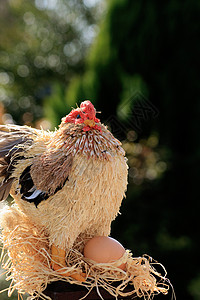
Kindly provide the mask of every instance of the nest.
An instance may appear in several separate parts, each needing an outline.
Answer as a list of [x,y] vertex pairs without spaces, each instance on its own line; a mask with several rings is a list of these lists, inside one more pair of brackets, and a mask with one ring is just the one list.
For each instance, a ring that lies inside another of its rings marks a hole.
[[[6,270],[7,276],[7,280],[12,280],[8,291],[8,297],[16,289],[20,295],[27,293],[31,296],[27,299],[31,300],[36,299],[38,296],[44,299],[50,299],[42,293],[49,283],[60,280],[84,286],[89,290],[85,297],[94,288],[96,288],[100,298],[103,299],[99,291],[99,287],[103,288],[116,298],[120,296],[124,297],[134,295],[146,299],[150,299],[156,294],[162,293],[167,294],[169,287],[166,277],[166,271],[163,276],[155,270],[154,265],[149,257],[132,257],[131,252],[127,250],[121,259],[114,263],[95,263],[84,258],[82,254],[83,242],[83,237],[79,238],[73,248],[66,255],[66,261],[67,267],[63,268],[62,272],[72,273],[81,271],[86,273],[86,281],[82,282],[77,281],[70,277],[63,277],[58,272],[53,270],[51,266],[52,263],[48,238],[44,230],[31,223],[30,225],[30,220],[19,210],[14,206],[9,208],[5,208],[1,214],[1,225],[2,229],[1,239],[3,243],[2,255],[1,259],[2,263],[2,267]],[[126,272],[117,267],[123,263],[126,263]],[[127,292],[124,290],[128,285],[132,287],[131,291]]]

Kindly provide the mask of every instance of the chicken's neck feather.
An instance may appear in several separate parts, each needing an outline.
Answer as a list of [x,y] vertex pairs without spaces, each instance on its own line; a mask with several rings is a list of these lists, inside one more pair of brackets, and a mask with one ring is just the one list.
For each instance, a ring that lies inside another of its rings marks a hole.
[[102,124],[100,124],[102,132],[93,129],[84,133],[83,128],[83,124],[61,124],[59,130],[55,133],[55,137],[49,144],[49,148],[62,148],[66,155],[70,155],[74,156],[77,154],[82,154],[87,156],[88,158],[93,157],[94,159],[109,160],[117,154],[125,155],[124,151],[119,140],[116,139],[107,128],[107,127]]

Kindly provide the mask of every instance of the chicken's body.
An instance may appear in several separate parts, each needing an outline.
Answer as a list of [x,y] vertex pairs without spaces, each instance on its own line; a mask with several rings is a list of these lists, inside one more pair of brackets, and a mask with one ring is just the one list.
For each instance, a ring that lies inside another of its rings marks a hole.
[[118,213],[127,185],[127,166],[123,151],[118,140],[99,122],[93,124],[94,117],[89,115],[84,122],[76,124],[70,118],[70,122],[63,119],[59,129],[54,132],[48,132],[27,127],[14,125],[0,126],[0,177],[2,184],[0,188],[0,198],[4,199],[10,191],[17,205],[33,223],[44,228],[49,239],[50,245],[54,244],[66,250],[71,248],[78,236],[85,234],[90,236],[109,235],[111,223]]

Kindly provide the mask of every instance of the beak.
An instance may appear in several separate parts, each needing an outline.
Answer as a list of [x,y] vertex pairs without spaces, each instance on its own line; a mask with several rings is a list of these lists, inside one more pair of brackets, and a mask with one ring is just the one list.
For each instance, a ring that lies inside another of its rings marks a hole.
[[93,120],[88,119],[87,118],[84,122],[85,125],[90,127],[94,127],[96,124],[94,120],[92,119]]

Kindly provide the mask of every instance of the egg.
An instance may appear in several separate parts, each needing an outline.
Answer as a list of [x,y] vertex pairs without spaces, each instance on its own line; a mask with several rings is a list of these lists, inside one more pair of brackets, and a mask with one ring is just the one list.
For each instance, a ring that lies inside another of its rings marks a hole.
[[[112,263],[116,261],[121,258],[124,254],[125,252],[125,248],[116,240],[110,237],[102,236],[98,236],[91,238],[86,244],[84,248],[84,257],[89,259],[97,263]],[[125,270],[126,266],[126,264],[121,264],[121,265],[117,267],[123,270]]]

